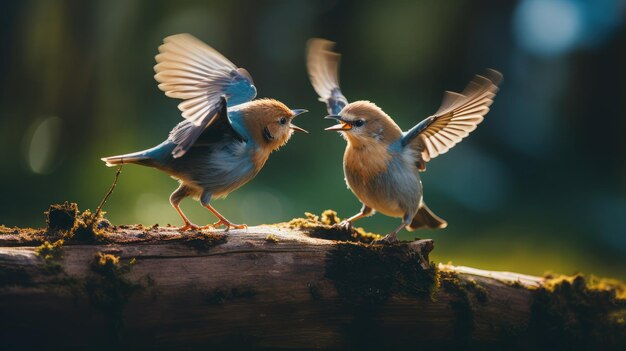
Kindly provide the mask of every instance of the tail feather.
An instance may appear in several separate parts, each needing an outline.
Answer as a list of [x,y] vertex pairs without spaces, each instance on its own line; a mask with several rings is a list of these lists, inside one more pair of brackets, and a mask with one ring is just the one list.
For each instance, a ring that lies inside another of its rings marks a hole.
[[420,208],[410,224],[407,229],[411,231],[421,228],[431,228],[442,229],[447,227],[447,222],[433,213],[424,203]]
[[100,159],[105,162],[107,167],[112,167],[116,165],[127,164],[131,163],[136,164],[140,164],[145,165],[151,158],[144,153],[146,152],[135,152],[137,153],[132,153],[121,155],[106,157]]
[[101,158],[101,160],[105,162],[108,167],[112,167],[116,165],[132,163],[132,164],[136,164],[153,167],[158,167],[171,158],[171,153],[176,144],[168,140],[150,149],[127,154]]

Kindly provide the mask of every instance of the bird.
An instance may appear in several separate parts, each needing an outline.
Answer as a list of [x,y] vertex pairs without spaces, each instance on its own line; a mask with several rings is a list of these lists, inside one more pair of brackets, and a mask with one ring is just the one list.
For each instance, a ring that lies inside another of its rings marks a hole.
[[[185,223],[178,230],[198,230],[225,226],[226,230],[247,228],[246,224],[234,224],[218,212],[211,204],[212,199],[225,197],[254,178],[263,167],[271,153],[287,143],[294,131],[308,132],[292,123],[293,118],[309,111],[302,109],[291,109],[278,100],[266,98],[256,99],[257,91],[251,76],[245,68],[239,68],[216,50],[190,34],[185,33],[165,37],[156,57],[155,76],[159,88],[169,97],[183,100],[178,106],[184,119],[171,130],[166,140],[156,146],[142,151],[102,158],[107,166],[134,164],[156,168],[179,181],[179,185],[169,198],[171,204]],[[185,197],[193,197],[217,217],[217,222],[202,227],[191,223],[180,208],[179,204]]]
[[373,102],[362,100],[349,103],[340,88],[338,74],[341,55],[334,51],[335,43],[324,39],[314,38],[307,42],[307,69],[311,83],[320,100],[326,104],[329,115],[324,118],[339,122],[325,130],[339,132],[347,142],[343,160],[343,168],[347,185],[363,206],[359,213],[341,222],[342,226],[349,226],[358,219],[372,215],[377,211],[389,216],[402,219],[402,223],[378,242],[391,243],[399,241],[396,234],[405,228],[410,231],[421,228],[446,228],[447,222],[433,213],[423,200],[423,188],[419,173],[426,170],[426,163],[446,152],[475,129],[489,110],[503,76],[496,70],[488,69],[484,75],[475,75],[462,93],[446,91],[440,108],[432,115],[426,118],[407,131],[403,131],[392,118]]

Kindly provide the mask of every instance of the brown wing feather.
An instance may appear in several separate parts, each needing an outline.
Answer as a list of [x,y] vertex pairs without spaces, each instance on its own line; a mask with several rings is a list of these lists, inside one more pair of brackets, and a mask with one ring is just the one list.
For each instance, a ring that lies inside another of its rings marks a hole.
[[461,94],[445,91],[441,106],[434,115],[426,119],[409,131],[404,137],[403,144],[412,146],[420,153],[421,159],[426,162],[446,152],[468,135],[482,122],[498,90],[498,85],[502,79],[502,75],[497,71],[489,69],[484,76],[476,75]]
[[327,40],[315,38],[309,40],[307,44],[307,68],[312,86],[318,95],[320,101],[327,103],[328,114],[337,114],[348,104],[347,100],[340,90],[338,75],[341,55],[333,51],[335,43]]

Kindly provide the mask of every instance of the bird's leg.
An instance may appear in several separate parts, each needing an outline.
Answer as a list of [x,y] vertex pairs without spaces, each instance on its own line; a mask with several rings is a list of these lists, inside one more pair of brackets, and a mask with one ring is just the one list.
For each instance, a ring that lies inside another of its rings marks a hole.
[[178,229],[182,231],[191,230],[198,230],[202,228],[190,222],[188,218],[184,214],[180,208],[179,204],[183,199],[189,195],[189,189],[182,184],[170,195],[170,203],[175,209],[184,221],[184,225]]
[[216,210],[209,204],[205,205],[205,207],[209,209],[209,210],[220,220],[213,224],[213,228],[217,228],[222,225],[226,226],[226,230],[227,232],[230,228],[239,229],[246,229],[248,225],[244,224],[234,224],[229,221],[224,217]]
[[411,220],[411,216],[407,215],[403,216],[403,221],[400,226],[399,226],[390,233],[381,239],[374,241],[373,244],[386,244],[398,242],[397,233],[403,229],[408,225],[410,224]]
[[338,224],[338,226],[348,229],[351,227],[352,223],[353,222],[361,218],[366,217],[372,214],[373,213],[373,209],[363,204],[362,208],[360,212],[360,213],[354,215]]
[[178,205],[179,204],[174,205],[173,203],[173,206],[179,214],[183,220],[185,224],[181,227],[179,227],[180,232],[181,231],[194,230],[198,230],[202,229],[202,228],[190,222],[189,220],[184,214]]
[[398,241],[397,234],[398,232],[406,227],[406,223],[402,223],[401,225],[381,239],[376,241],[376,242],[385,243],[393,243]]

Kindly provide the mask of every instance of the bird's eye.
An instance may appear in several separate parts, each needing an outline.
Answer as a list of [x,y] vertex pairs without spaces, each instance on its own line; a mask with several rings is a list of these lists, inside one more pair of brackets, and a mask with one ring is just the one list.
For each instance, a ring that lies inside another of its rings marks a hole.
[[282,125],[286,124],[287,120],[285,117],[282,117],[279,121],[280,124]]
[[360,127],[364,125],[365,121],[364,123],[364,120],[360,119],[356,121],[355,120],[354,124],[356,127]]

